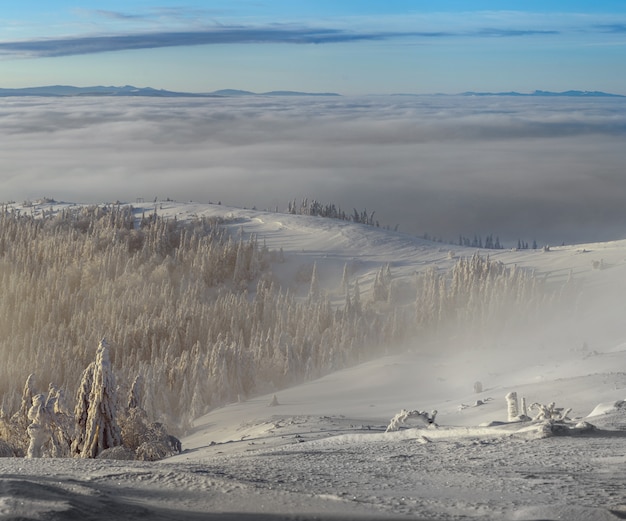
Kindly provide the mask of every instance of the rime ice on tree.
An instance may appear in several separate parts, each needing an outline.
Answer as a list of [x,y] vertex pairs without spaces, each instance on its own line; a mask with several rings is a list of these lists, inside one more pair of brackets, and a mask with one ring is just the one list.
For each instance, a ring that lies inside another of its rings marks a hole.
[[506,395],[508,416],[508,421],[515,421],[519,418],[519,413],[517,393],[515,392],[511,392]]
[[[94,458],[105,449],[111,448],[122,444],[120,429],[116,420],[115,379],[111,368],[108,347],[104,338],[99,344],[95,360],[84,372],[79,391],[76,415],[79,433],[75,441],[74,449],[82,458]],[[85,393],[90,388],[88,397]]]
[[36,394],[32,400],[32,406],[28,412],[28,418],[31,422],[28,426],[27,431],[30,441],[27,453],[27,458],[41,458],[43,455],[43,446],[50,438],[48,412],[46,409],[45,398],[44,394]]

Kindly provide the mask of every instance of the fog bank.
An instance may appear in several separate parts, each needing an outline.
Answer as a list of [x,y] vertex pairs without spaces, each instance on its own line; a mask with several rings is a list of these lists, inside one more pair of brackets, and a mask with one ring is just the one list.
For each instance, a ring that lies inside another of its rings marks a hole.
[[508,247],[516,244],[518,239],[554,244],[605,240],[626,237],[626,147],[626,99],[375,96],[358,98],[227,98],[223,99],[93,98],[6,98],[0,100],[0,135],[2,139],[0,189],[3,201],[45,197],[83,202],[167,198],[285,210],[289,200],[307,197],[337,204],[350,213],[353,207],[374,211],[381,225],[399,226],[400,231],[457,241],[459,236],[497,234]]

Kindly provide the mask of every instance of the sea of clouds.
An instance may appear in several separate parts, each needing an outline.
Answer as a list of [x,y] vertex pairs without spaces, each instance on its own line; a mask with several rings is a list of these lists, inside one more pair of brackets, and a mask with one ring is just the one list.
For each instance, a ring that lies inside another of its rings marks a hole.
[[374,211],[380,223],[410,233],[457,241],[459,236],[497,234],[506,245],[515,246],[518,239],[552,244],[606,240],[626,237],[626,98],[575,98],[424,96],[360,97],[122,98],[0,98],[0,201],[37,199],[43,196],[78,202],[134,201],[138,198],[208,201],[238,206],[285,210],[289,201],[306,197],[352,209]]

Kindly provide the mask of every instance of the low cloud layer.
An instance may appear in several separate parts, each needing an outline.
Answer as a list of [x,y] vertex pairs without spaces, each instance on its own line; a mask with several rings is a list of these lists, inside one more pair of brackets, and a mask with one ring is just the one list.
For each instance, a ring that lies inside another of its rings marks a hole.
[[626,150],[623,145],[626,132],[625,99],[405,97],[324,98],[156,99],[32,98],[4,99],[0,104],[3,173],[0,177],[0,192],[7,201],[46,197],[83,202],[168,198],[284,210],[290,200],[307,197],[337,204],[348,212],[355,208],[375,211],[381,225],[397,226],[402,231],[455,241],[460,236],[497,234],[506,245],[515,245],[518,239],[543,243],[582,242],[626,237]]

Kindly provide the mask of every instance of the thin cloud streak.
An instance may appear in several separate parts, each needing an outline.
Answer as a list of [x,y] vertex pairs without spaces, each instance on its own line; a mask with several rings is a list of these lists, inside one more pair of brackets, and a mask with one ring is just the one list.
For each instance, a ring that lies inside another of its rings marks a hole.
[[[364,41],[375,41],[408,38],[429,39],[463,37],[523,37],[541,35],[558,35],[559,31],[543,30],[530,30],[489,28],[470,32],[452,32],[440,31],[356,32],[335,28],[318,28],[276,24],[262,27],[218,26],[210,29],[189,31],[170,31],[55,38],[43,38],[0,42],[0,56],[40,58],[90,54],[130,50],[186,46],[226,44],[325,44]],[[105,12],[108,17],[118,19],[143,19],[139,16],[110,12]]]
[[253,22],[249,17],[241,18],[237,10],[193,9],[179,7],[130,12],[116,10],[76,8],[80,23],[86,27],[87,33],[62,36],[47,36],[37,27],[38,34],[29,38],[0,41],[0,57],[6,58],[67,56],[140,49],[223,44],[328,44],[365,41],[386,41],[400,39],[411,39],[417,42],[450,39],[460,41],[500,38],[539,40],[544,42],[570,38],[579,41],[582,35],[601,37],[608,40],[624,32],[624,15],[561,13],[549,15],[526,11],[484,11],[453,13],[408,13],[404,16],[396,15],[384,15],[379,17],[353,16],[314,20],[257,17]]
[[105,10],[101,9],[93,10],[93,13],[101,17],[114,20],[130,21],[141,20],[146,20],[147,18],[145,15],[133,14],[116,11]]
[[602,32],[620,34],[626,33],[626,24],[606,24],[604,25],[600,25],[596,27]]
[[560,34],[560,31],[554,30],[531,30],[509,29],[490,28],[486,28],[481,30],[476,33],[483,36],[494,37],[517,37],[541,35],[556,35]]
[[0,55],[30,57],[55,57],[118,51],[170,47],[224,44],[257,44],[266,43],[316,44],[346,42],[364,40],[378,40],[391,37],[384,34],[352,34],[334,29],[318,29],[274,27],[256,28],[230,27],[221,27],[203,31],[185,31],[163,32],[60,38],[38,39],[8,42],[0,42]]

